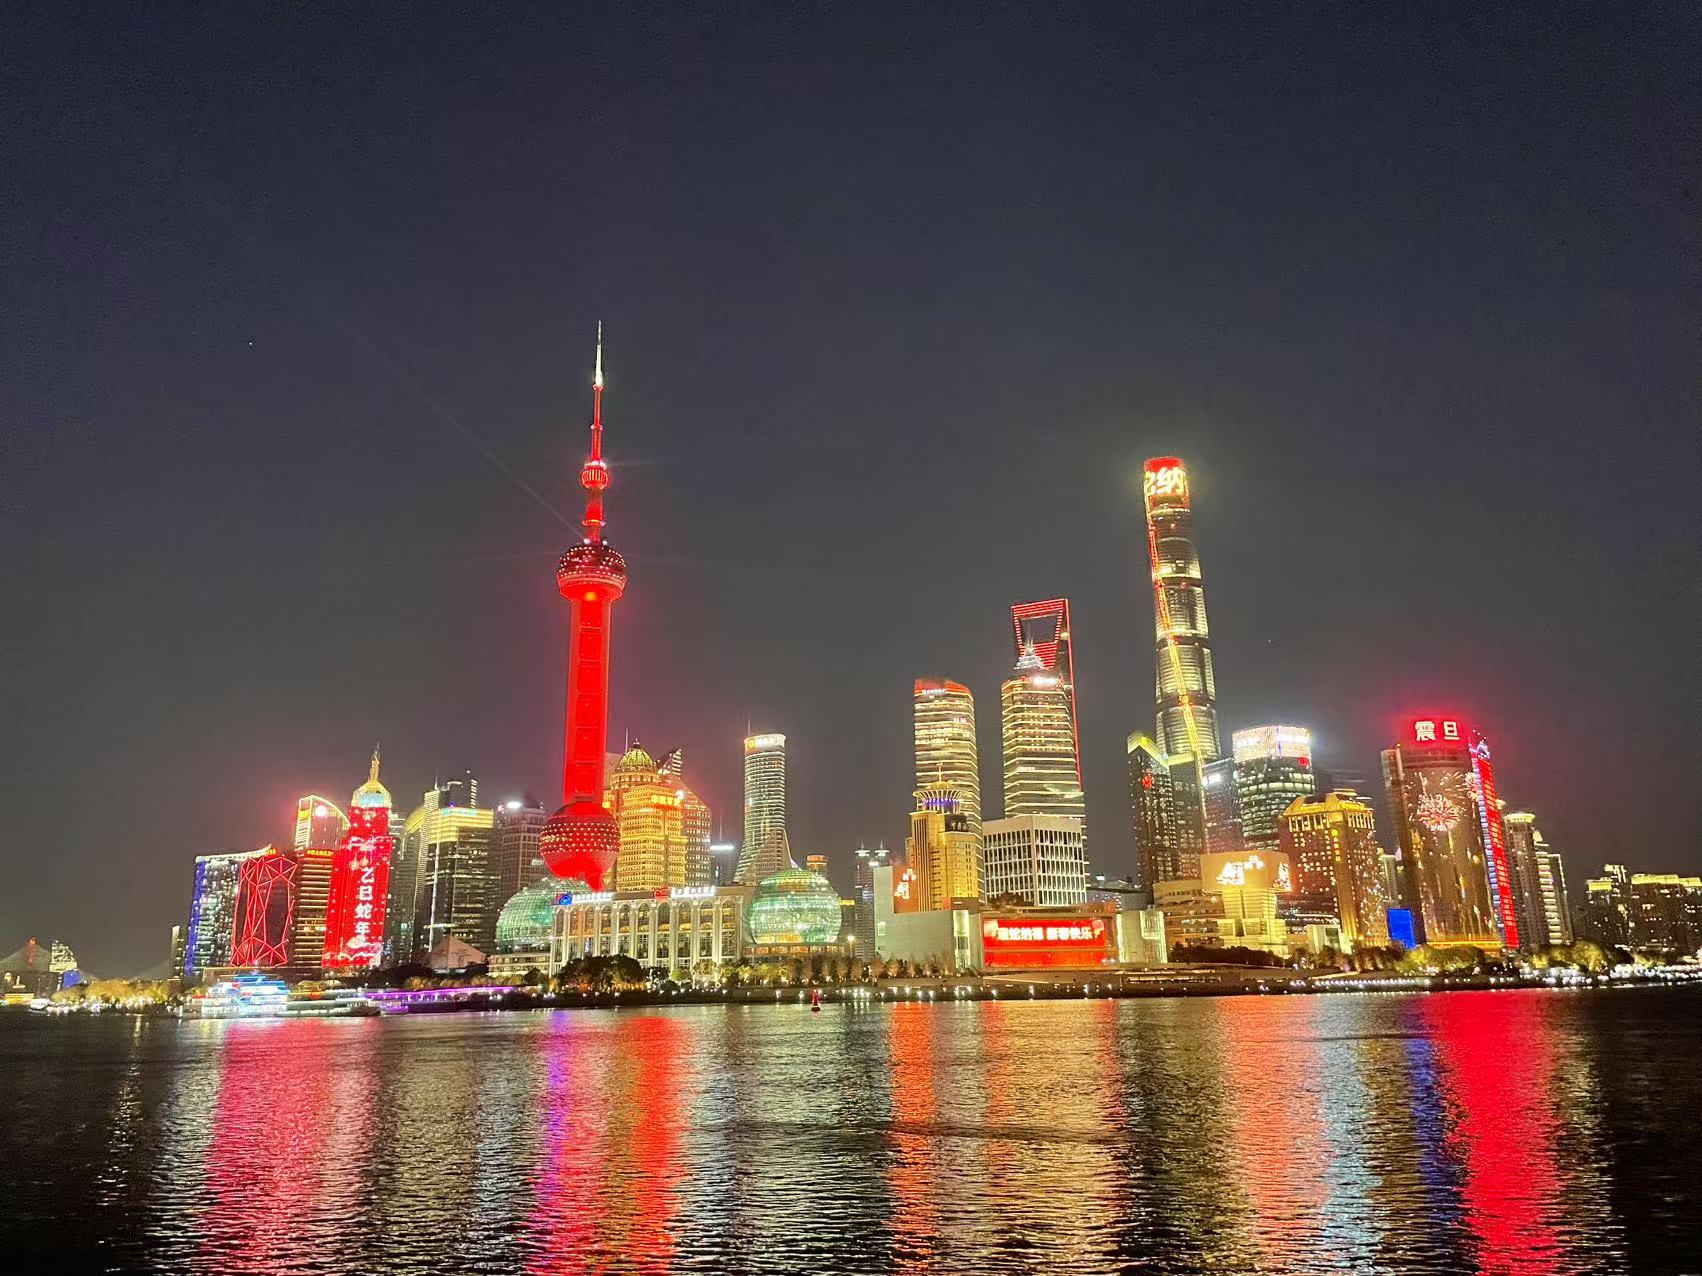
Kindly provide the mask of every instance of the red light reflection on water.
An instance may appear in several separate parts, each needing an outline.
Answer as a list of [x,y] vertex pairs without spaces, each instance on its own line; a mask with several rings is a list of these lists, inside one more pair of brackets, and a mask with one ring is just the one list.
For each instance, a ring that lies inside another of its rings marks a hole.
[[1549,1273],[1564,1265],[1556,1228],[1557,1214],[1565,1195],[1556,1162],[1557,1121],[1549,1092],[1557,1054],[1540,995],[1483,992],[1457,992],[1423,998],[1422,1015],[1436,1042],[1443,1088],[1453,1117],[1447,1143],[1465,1175],[1460,1189],[1467,1223],[1478,1243],[1479,1271],[1495,1276]]
[[546,1130],[532,1227],[536,1248],[530,1271],[668,1271],[677,1246],[673,1227],[679,1208],[681,1133],[680,1068],[691,1034],[671,1017],[614,1015],[593,1019],[562,1017],[559,1030],[540,1038],[541,1047],[549,1052]]
[[933,1193],[939,1188],[929,1132],[939,1117],[934,1061],[937,1044],[934,1038],[942,1017],[934,1006],[900,1001],[893,1007],[890,1040],[894,1157],[888,1180],[895,1200],[891,1228],[895,1254],[901,1262],[924,1262],[935,1248],[940,1223]]

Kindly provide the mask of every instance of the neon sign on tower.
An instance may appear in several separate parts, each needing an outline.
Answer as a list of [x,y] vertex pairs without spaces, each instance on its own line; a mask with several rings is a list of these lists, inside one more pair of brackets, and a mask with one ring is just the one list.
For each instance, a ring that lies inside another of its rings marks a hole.
[[616,818],[604,803],[605,788],[611,608],[623,595],[628,573],[623,556],[603,538],[603,496],[611,477],[602,456],[601,403],[604,385],[601,361],[601,327],[599,323],[594,377],[590,453],[579,474],[585,492],[584,539],[561,555],[557,568],[557,588],[571,607],[563,778],[563,805],[549,818],[540,835],[539,851],[550,871],[559,877],[582,880],[596,892],[606,885],[618,854],[619,832]]
[[390,867],[396,841],[390,830],[392,807],[390,794],[378,779],[380,757],[376,748],[371,758],[369,780],[354,792],[348,814],[349,826],[334,855],[328,899],[322,965],[329,969],[378,967],[382,956]]

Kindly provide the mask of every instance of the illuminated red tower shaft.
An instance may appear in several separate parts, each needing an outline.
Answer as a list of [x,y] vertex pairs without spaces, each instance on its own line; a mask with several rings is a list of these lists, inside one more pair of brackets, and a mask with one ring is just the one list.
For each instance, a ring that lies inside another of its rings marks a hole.
[[603,539],[603,494],[609,483],[608,469],[602,457],[601,403],[604,384],[601,362],[601,328],[599,324],[595,372],[590,454],[579,475],[586,494],[585,539],[562,554],[557,570],[558,590],[571,606],[563,777],[563,804],[548,821],[540,836],[540,851],[551,871],[563,878],[582,880],[594,890],[602,889],[618,854],[618,826],[604,803],[611,615],[613,603],[622,596],[627,578],[625,559]]

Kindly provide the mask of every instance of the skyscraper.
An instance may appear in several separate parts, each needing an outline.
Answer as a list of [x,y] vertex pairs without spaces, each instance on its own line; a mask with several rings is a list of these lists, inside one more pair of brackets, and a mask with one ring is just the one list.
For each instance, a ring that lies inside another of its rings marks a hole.
[[1086,902],[1086,861],[1079,821],[1066,817],[1030,814],[986,822],[982,835],[983,891],[989,899],[1005,894],[1018,895],[1030,905],[1050,907],[1080,904]]
[[1385,945],[1389,942],[1381,860],[1373,809],[1349,792],[1333,792],[1328,795],[1295,797],[1282,816],[1279,845],[1289,862],[1300,907],[1331,913],[1340,920],[1342,937],[1348,945]]
[[327,799],[312,793],[299,798],[292,847],[298,851],[310,848],[330,850],[337,846],[349,823],[343,811]]
[[875,930],[874,907],[875,869],[892,865],[889,850],[882,845],[875,848],[859,847],[853,854],[854,940],[853,955],[861,961],[872,961],[875,955]]
[[1199,557],[1193,536],[1188,476],[1180,458],[1151,458],[1144,464],[1144,495],[1149,556],[1154,593],[1157,721],[1156,742],[1165,756],[1191,755],[1199,766],[1220,756],[1215,704],[1215,684]]
[[1506,855],[1513,905],[1522,949],[1530,953],[1550,943],[1538,863],[1538,844],[1542,836],[1535,826],[1535,815],[1528,812],[1508,812],[1503,815]]
[[709,807],[685,781],[682,750],[676,748],[663,755],[658,764],[660,771],[675,780],[681,800],[681,825],[686,844],[686,886],[705,886],[714,884],[714,869],[712,853],[712,814]]
[[912,690],[916,787],[942,782],[955,786],[962,795],[962,811],[971,830],[978,833],[982,825],[974,701],[968,688],[957,682],[939,679],[917,679]]
[[1427,717],[1412,721],[1398,743],[1382,753],[1382,766],[1397,838],[1403,900],[1423,926],[1423,941],[1433,944],[1468,944],[1493,948],[1502,942],[1491,891],[1485,830],[1487,818],[1480,810],[1481,799],[1474,757],[1464,725],[1457,718]]
[[1267,725],[1234,731],[1232,743],[1234,778],[1241,808],[1242,836],[1248,847],[1275,847],[1279,840],[1283,814],[1296,799],[1317,793],[1313,764],[1312,736],[1307,728],[1288,725]]
[[735,880],[740,884],[755,885],[771,874],[793,866],[786,832],[786,737],[778,732],[749,735],[744,742],[744,836]]
[[290,965],[299,872],[298,855],[269,845],[243,860],[240,866],[235,905],[231,965],[240,967],[275,968]]
[[1519,931],[1511,875],[1507,860],[1505,830],[1488,743],[1481,733],[1472,730],[1468,749],[1472,762],[1472,778],[1485,853],[1485,868],[1488,879],[1494,923],[1501,943],[1509,948],[1521,948],[1522,939]]
[[675,776],[665,774],[641,744],[634,742],[620,761],[609,783],[620,834],[620,848],[615,867],[615,889],[625,891],[674,887],[687,885],[687,844],[683,824],[684,787]]
[[1224,756],[1206,764],[1201,769],[1203,832],[1204,852],[1214,854],[1235,854],[1244,847],[1243,818],[1236,781],[1235,760]]
[[391,909],[406,909],[407,920],[397,922],[391,947],[394,962],[422,961],[432,948],[451,935],[486,953],[494,939],[495,910],[490,907],[490,895],[495,886],[490,864],[494,812],[463,804],[472,787],[461,780],[427,790],[422,805],[407,817],[391,893]]
[[1158,882],[1181,880],[1188,876],[1181,871],[1171,771],[1167,759],[1154,741],[1143,733],[1135,732],[1127,738],[1127,754],[1132,837],[1136,856],[1136,882],[1149,890]]
[[185,941],[184,971],[185,977],[198,977],[207,970],[232,965],[239,874],[245,862],[266,852],[262,850],[197,855],[195,862],[194,884]]
[[1073,640],[1068,599],[1056,598],[1012,605],[1013,637],[1013,661],[1020,661],[1026,649],[1032,648],[1043,669],[1058,676],[1068,705],[1072,747],[1075,756],[1077,788],[1081,788],[1080,737],[1073,659]]
[[601,403],[604,385],[599,324],[594,376],[590,455],[581,470],[580,482],[586,493],[585,538],[562,554],[557,567],[558,592],[571,603],[562,805],[550,818],[540,836],[540,851],[549,869],[559,877],[583,880],[595,890],[602,889],[618,855],[619,830],[613,813],[604,805],[611,619],[613,604],[622,597],[628,578],[623,556],[603,538],[603,494],[609,483],[609,470],[602,457]]
[[1032,814],[1055,815],[1085,821],[1085,804],[1079,778],[1068,696],[1059,673],[1046,670],[1034,649],[1026,648],[1001,688],[1001,710],[1003,745],[1003,817]]
[[352,793],[349,811],[350,826],[333,857],[326,904],[321,965],[330,969],[370,969],[382,964],[389,879],[396,843],[391,831],[392,797],[379,778],[380,756],[376,747],[370,761],[369,779]]
[[1538,874],[1544,910],[1546,943],[1553,945],[1570,945],[1574,940],[1574,928],[1563,863],[1558,852],[1550,850],[1543,844],[1539,831],[1537,859]]
[[529,795],[523,799],[509,799],[493,808],[491,859],[492,894],[498,910],[519,891],[547,874],[540,851],[540,836],[549,814],[543,805]]
[[910,821],[911,831],[906,846],[908,868],[915,874],[918,908],[925,910],[945,909],[954,899],[976,899],[982,895],[982,856],[980,836],[970,831],[961,808],[961,794],[954,786],[938,784],[921,787],[915,794],[916,806]]

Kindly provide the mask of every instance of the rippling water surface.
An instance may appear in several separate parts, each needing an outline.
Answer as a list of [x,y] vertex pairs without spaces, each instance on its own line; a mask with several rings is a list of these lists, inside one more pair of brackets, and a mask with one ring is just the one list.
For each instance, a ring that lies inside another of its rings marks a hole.
[[46,1270],[213,1272],[804,1271],[1157,1271],[1637,1272],[1702,1270],[1702,1230],[1694,1188],[1702,1098],[1702,990],[901,1004],[868,1008],[702,1007],[240,1023],[8,1015],[0,1019],[0,1243],[11,1263],[36,1254]]

